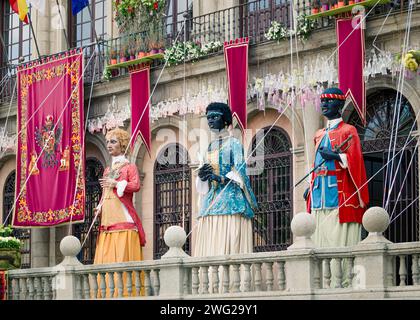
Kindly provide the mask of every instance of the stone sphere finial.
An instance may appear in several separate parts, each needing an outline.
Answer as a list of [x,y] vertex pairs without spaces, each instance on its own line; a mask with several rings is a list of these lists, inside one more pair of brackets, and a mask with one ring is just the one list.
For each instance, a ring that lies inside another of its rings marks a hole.
[[314,215],[310,214],[306,212],[302,212],[297,214],[293,217],[291,224],[291,229],[293,233],[296,237],[311,237],[312,235],[315,231],[316,227],[316,223]]
[[164,236],[164,240],[169,249],[161,258],[172,258],[187,257],[188,255],[184,252],[182,248],[186,241],[187,236],[185,231],[182,227],[178,226],[170,226],[165,232]]
[[302,212],[295,215],[292,220],[291,225],[291,229],[295,237],[294,241],[292,245],[288,247],[288,250],[305,249],[310,249],[314,248],[314,244],[311,239],[311,237],[314,233],[316,228],[316,220],[313,214],[311,214],[306,212]]
[[64,257],[76,257],[79,253],[81,250],[81,244],[78,238],[77,238],[73,236],[66,236],[61,240],[60,245],[60,250]]
[[385,209],[380,207],[371,207],[364,213],[362,221],[364,228],[370,233],[382,233],[389,227],[390,221],[389,215]]

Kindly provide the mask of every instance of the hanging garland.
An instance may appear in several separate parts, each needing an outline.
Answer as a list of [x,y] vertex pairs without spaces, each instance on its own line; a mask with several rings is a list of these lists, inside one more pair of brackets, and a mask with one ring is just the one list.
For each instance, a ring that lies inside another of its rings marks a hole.
[[290,30],[285,26],[283,24],[276,21],[272,21],[270,27],[264,36],[268,40],[274,40],[279,43],[283,40],[287,39],[287,38],[296,34],[298,38],[302,41],[306,41],[309,37],[315,28],[316,23],[315,20],[308,19],[306,15],[302,14],[297,17],[297,21],[296,30]]

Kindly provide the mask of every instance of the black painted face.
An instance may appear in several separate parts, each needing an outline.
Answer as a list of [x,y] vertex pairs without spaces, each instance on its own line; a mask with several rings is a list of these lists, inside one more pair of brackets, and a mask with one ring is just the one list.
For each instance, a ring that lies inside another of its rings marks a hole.
[[343,101],[337,99],[323,98],[321,100],[321,107],[322,113],[326,118],[330,120],[339,118],[341,115],[340,110],[342,106],[343,102]]
[[220,131],[225,128],[225,125],[223,117],[223,113],[215,111],[209,111],[207,114],[207,119],[210,130],[219,132]]

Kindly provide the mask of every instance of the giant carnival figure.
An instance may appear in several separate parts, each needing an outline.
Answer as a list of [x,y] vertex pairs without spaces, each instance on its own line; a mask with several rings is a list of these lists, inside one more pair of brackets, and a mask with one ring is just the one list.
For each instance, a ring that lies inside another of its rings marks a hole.
[[[124,154],[129,144],[130,137],[129,133],[121,129],[117,128],[107,133],[106,138],[107,149],[112,157],[112,162],[111,166],[105,169],[103,178],[100,181],[103,192],[100,204],[95,210],[99,210],[101,218],[100,221],[100,232],[95,253],[94,264],[113,263],[117,263],[142,260],[142,248],[145,244],[145,235],[142,224],[133,205],[133,194],[139,191],[140,187],[140,181],[137,168],[135,164],[131,164]],[[124,274],[124,283],[126,280],[126,275]],[[128,293],[124,291],[124,296]]]
[[321,104],[322,114],[328,119],[326,128],[317,131],[314,139],[316,152],[310,186],[305,192],[304,197],[307,202],[307,210],[316,216],[316,230],[313,238],[317,247],[342,247],[356,245],[361,239],[361,228],[362,218],[369,201],[368,187],[366,181],[366,174],[359,136],[354,126],[344,123],[341,117],[341,112],[346,99],[342,91],[337,88],[328,88],[321,94]]
[[194,249],[194,256],[207,256],[249,253],[253,252],[252,225],[252,220],[254,216],[254,210],[257,206],[255,196],[250,186],[249,178],[246,173],[246,165],[243,147],[240,141],[231,135],[228,130],[232,123],[232,115],[229,106],[224,103],[210,103],[206,110],[206,114],[209,128],[215,138],[209,145],[203,164],[199,169],[197,180],[197,189],[203,196],[201,205]]

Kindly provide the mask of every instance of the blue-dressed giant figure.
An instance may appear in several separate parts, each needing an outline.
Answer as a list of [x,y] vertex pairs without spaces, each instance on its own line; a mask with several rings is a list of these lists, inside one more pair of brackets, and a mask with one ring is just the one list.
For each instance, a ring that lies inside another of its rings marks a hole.
[[251,188],[249,178],[246,173],[246,165],[243,147],[238,139],[230,135],[228,129],[232,122],[232,115],[229,106],[224,103],[211,103],[206,110],[206,114],[209,127],[215,139],[209,144],[205,157],[205,162],[199,169],[198,176],[196,181],[198,192],[202,194],[202,199],[194,249],[194,256],[207,256],[246,253],[252,252],[252,220],[254,216],[254,210],[257,206],[255,196]]

